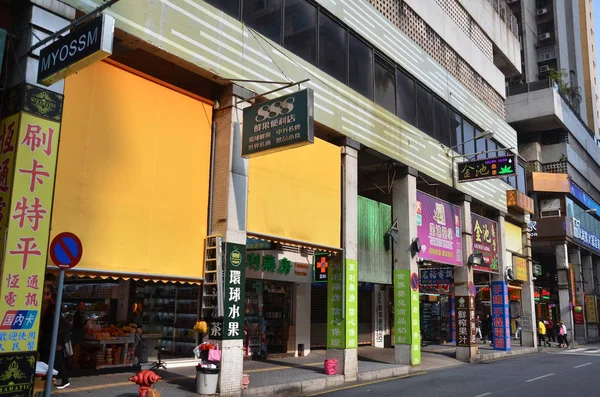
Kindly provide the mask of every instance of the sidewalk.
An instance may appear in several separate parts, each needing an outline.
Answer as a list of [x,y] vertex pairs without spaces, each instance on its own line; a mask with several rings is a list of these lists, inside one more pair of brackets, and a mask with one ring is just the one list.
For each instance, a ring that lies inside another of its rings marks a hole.
[[[266,361],[244,361],[244,373],[250,376],[249,388],[242,393],[243,397],[276,395],[280,396],[297,396],[344,385],[344,377],[340,375],[328,376],[323,373],[326,350],[313,350],[308,356],[275,359]],[[455,359],[455,346],[451,344],[425,346],[422,351],[422,366],[415,368],[394,364],[394,348],[383,349],[367,346],[358,348],[359,364],[359,381],[363,382],[425,372],[462,365],[469,365]],[[66,389],[53,391],[52,395],[63,395],[67,397],[95,396],[110,397],[136,397],[138,386],[127,380],[138,371],[126,372],[71,378],[71,386]],[[169,371],[156,371],[163,379],[157,384],[157,389],[162,391],[162,397],[184,397],[195,396],[195,364],[193,359],[186,363],[180,360],[177,365],[169,366]],[[507,357],[506,353],[493,351],[490,346],[479,345],[481,361],[498,358],[498,353]],[[513,351],[508,355],[524,354],[534,352],[532,348],[513,347]]]

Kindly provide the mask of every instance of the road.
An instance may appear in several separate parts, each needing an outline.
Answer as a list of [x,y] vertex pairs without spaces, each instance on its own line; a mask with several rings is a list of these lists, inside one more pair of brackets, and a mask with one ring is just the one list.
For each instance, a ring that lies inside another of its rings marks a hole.
[[417,396],[422,397],[459,397],[530,396],[597,397],[600,393],[600,345],[589,345],[579,349],[557,351],[553,353],[538,354],[504,359],[484,364],[474,364],[401,378],[342,388],[314,395],[333,397],[366,397],[370,396],[385,397]]

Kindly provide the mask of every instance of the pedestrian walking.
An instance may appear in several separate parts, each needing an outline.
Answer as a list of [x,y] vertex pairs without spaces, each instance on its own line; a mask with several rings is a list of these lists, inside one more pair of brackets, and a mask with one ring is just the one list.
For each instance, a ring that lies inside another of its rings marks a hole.
[[490,342],[490,346],[494,345],[493,344],[494,337],[493,326],[492,317],[489,313],[488,315],[487,313],[485,321],[487,330],[488,330]]
[[486,344],[489,337],[491,341],[491,334],[490,336],[491,326],[491,319],[489,314],[487,314],[485,318],[482,322],[481,330],[482,330],[483,339],[483,343]]
[[558,320],[556,321],[555,321],[553,325],[552,334],[558,345],[559,343],[559,346],[561,342],[560,333],[560,328],[561,330],[560,321]]
[[515,325],[516,329],[515,334],[515,339],[517,339],[518,341],[522,329],[520,317],[518,315],[515,321]]
[[560,332],[562,337],[563,347],[567,348],[568,349],[569,347],[567,333],[567,329],[564,323],[561,320],[560,325]]
[[547,338],[548,342],[556,342],[556,337],[554,333],[554,325],[551,319],[547,318],[549,319],[544,320],[544,323],[546,327],[547,334]]
[[483,340],[482,329],[482,323],[481,319],[479,315],[477,315],[476,318],[476,337],[478,336],[480,340]]
[[[66,363],[68,358],[67,351],[71,344],[70,337],[71,324],[60,315],[59,328],[57,338],[54,367],[58,372],[58,376],[60,376],[62,381],[61,385],[56,385],[57,389],[64,389],[70,385]],[[40,361],[47,363],[49,360],[55,311],[61,309],[56,307],[56,294],[55,289],[52,292],[52,297],[47,304],[41,318],[39,347]]]
[[547,334],[546,327],[543,320],[539,320],[538,325],[538,345],[541,346],[547,345],[546,346],[550,347],[550,343],[546,340],[546,332]]

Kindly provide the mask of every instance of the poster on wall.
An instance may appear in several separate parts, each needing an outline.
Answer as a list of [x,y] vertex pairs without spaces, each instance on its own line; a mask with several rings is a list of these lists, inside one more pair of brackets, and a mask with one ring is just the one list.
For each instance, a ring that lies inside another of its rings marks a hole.
[[497,222],[475,214],[471,214],[472,222],[472,229],[473,251],[474,254],[481,254],[483,257],[483,262],[479,265],[474,265],[472,269],[476,270],[494,273],[498,273],[499,269],[498,258],[498,247]]
[[419,191],[417,191],[417,234],[421,245],[419,254],[419,259],[433,262],[458,266],[462,266],[462,249],[460,223],[460,208],[444,201]]

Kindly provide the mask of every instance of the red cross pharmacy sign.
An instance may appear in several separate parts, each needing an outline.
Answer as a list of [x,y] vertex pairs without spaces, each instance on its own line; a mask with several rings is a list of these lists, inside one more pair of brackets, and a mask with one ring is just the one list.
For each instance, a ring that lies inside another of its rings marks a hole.
[[315,253],[314,258],[315,267],[313,272],[314,276],[314,282],[327,282],[327,270],[329,265],[327,260],[328,260],[328,253]]

